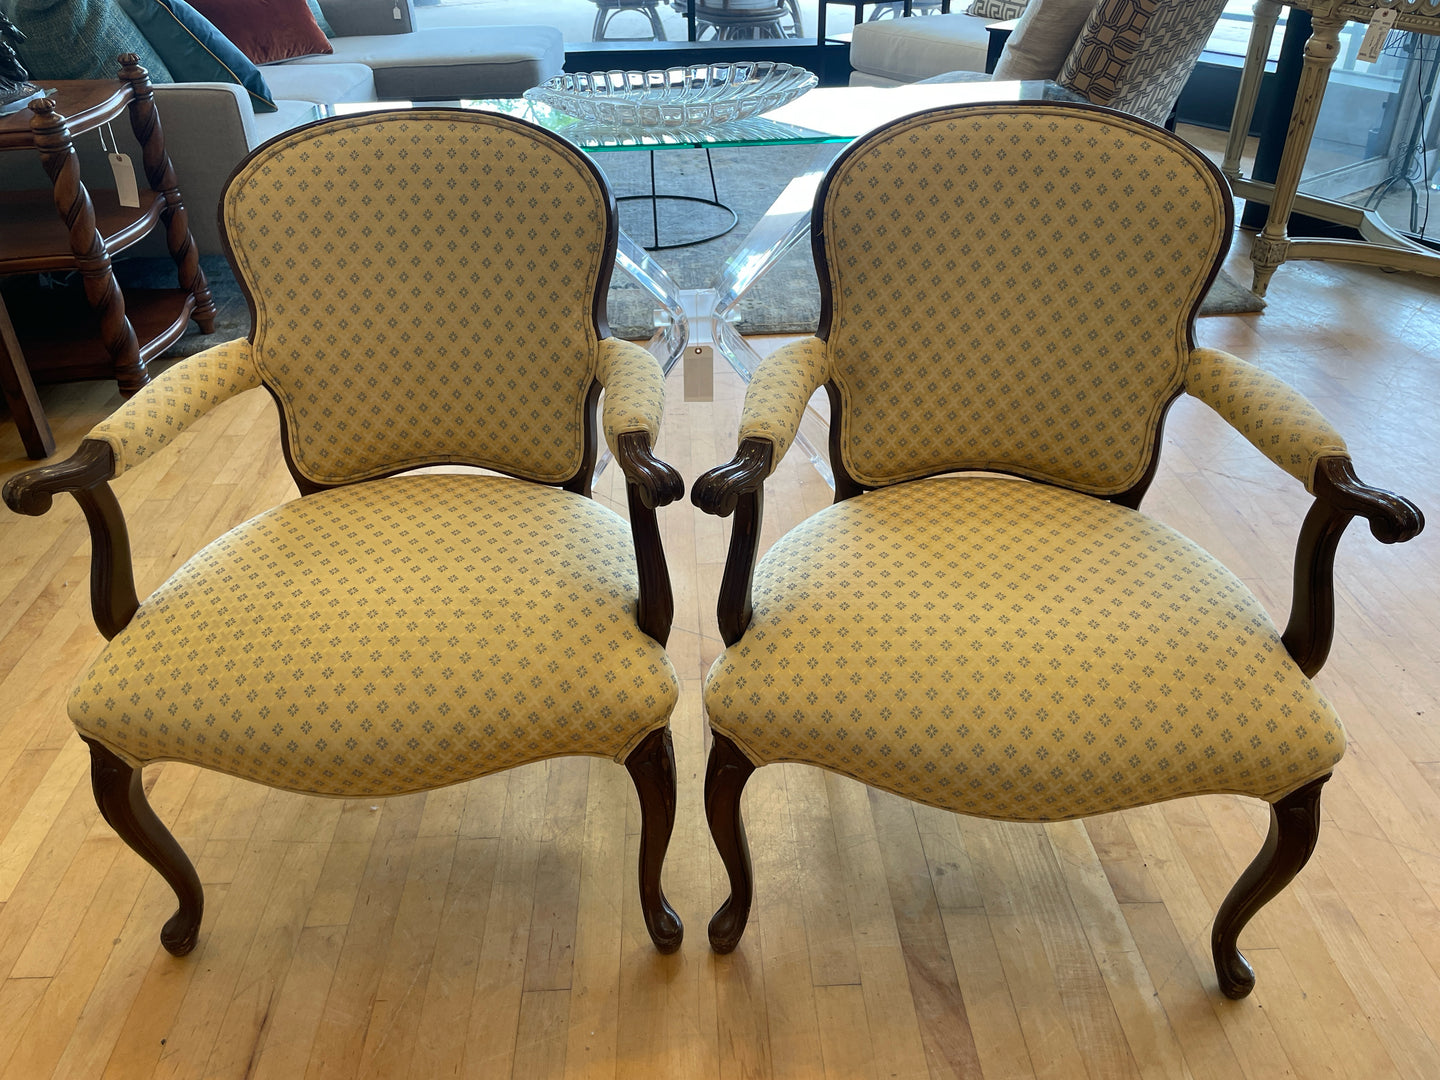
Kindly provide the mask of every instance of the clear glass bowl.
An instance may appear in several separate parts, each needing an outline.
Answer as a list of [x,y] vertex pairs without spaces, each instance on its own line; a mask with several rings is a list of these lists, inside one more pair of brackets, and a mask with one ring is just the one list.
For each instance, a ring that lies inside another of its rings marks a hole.
[[570,73],[555,76],[544,84],[526,91],[524,96],[591,123],[620,127],[659,130],[684,127],[697,128],[744,119],[780,107],[817,85],[817,76],[803,68],[770,60],[675,67],[661,70]]

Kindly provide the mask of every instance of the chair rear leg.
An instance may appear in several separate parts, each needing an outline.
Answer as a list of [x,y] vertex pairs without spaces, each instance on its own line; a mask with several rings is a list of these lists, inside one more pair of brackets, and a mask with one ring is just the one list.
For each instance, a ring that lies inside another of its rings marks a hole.
[[1212,952],[1221,991],[1229,998],[1238,999],[1248,996],[1255,984],[1254,970],[1238,949],[1238,936],[1250,919],[1271,899],[1288,885],[1309,860],[1318,839],[1320,794],[1322,785],[1331,777],[1327,774],[1272,804],[1270,828],[1263,847],[1232,888],[1217,913],[1212,932]]
[[625,760],[625,766],[633,781],[641,805],[642,827],[639,860],[640,897],[647,929],[658,951],[664,954],[673,953],[680,947],[684,926],[664,895],[661,884],[661,870],[673,827],[676,809],[676,773],[671,732],[667,727],[655,731],[645,738]]
[[195,948],[203,912],[203,890],[194,867],[178,843],[154,813],[144,795],[140,770],[131,767],[101,744],[82,736],[91,750],[91,776],[93,793],[103,818],[127,845],[149,863],[173,889],[179,902],[179,909],[163,926],[159,937],[163,947],[174,956],[184,956]]
[[745,930],[752,902],[753,879],[750,855],[741,810],[741,798],[744,787],[755,767],[730,739],[712,729],[713,742],[708,761],[705,788],[706,813],[713,839],[730,879],[730,895],[713,916],[709,925],[709,939],[713,951],[726,955],[736,948]]

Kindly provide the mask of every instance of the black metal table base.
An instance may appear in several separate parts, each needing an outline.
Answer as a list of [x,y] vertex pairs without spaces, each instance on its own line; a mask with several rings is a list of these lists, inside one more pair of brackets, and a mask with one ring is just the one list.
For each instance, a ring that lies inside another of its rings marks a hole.
[[[708,148],[704,148],[712,193],[709,199],[697,196],[658,194],[656,188],[654,151],[650,151],[650,194],[619,196],[616,203],[647,201],[651,204],[652,231],[652,243],[643,246],[646,251],[672,250],[705,243],[725,235],[734,229],[738,223],[738,214],[734,209],[719,200],[712,159]],[[690,203],[713,207],[729,214],[729,221],[722,228],[692,239],[671,243],[661,243],[658,206],[662,202]]]

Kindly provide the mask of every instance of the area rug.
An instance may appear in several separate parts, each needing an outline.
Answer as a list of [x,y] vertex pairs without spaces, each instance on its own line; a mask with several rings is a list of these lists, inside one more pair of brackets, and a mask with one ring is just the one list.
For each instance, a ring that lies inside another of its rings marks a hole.
[[[712,150],[717,199],[735,210],[736,226],[719,239],[653,253],[681,289],[702,289],[711,284],[730,255],[797,174],[834,156],[840,147],[777,146]],[[816,330],[820,299],[808,242],[803,240],[763,276],[739,304],[741,332],[749,334],[804,334]],[[164,356],[181,357],[249,332],[248,308],[222,256],[201,258],[219,307],[215,334],[183,336]],[[643,340],[650,336],[656,305],[650,295],[624,273],[617,271],[607,301],[611,330],[616,336]],[[662,193],[703,198],[712,197],[710,173],[703,150],[668,150],[655,154],[656,189]],[[659,225],[661,243],[677,243],[725,226],[729,215],[695,202],[660,202]],[[618,196],[641,195],[650,191],[649,153],[617,150],[594,155]],[[1265,302],[1223,272],[1201,306],[1201,316],[1258,312]],[[136,259],[116,263],[122,285],[172,285],[173,270],[165,259]],[[649,200],[621,202],[622,227],[642,245],[653,242],[653,224]]]

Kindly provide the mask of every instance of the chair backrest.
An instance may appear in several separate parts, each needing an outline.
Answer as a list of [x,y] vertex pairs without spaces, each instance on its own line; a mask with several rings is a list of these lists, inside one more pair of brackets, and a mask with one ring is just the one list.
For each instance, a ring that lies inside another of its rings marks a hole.
[[789,11],[784,0],[696,0],[695,10],[697,23],[740,29],[752,27],[780,30],[780,21]]
[[907,117],[858,140],[834,162],[817,195],[811,238],[822,290],[821,337],[827,339],[832,381],[832,466],[865,488],[955,470],[1000,470],[1111,497],[1129,492],[1151,476],[1165,410],[1181,388],[1196,312],[1228,249],[1234,211],[1225,179],[1196,149],[1148,123],[1092,106],[1031,102],[944,107]]
[[1225,6],[1226,0],[1098,0],[1055,80],[1094,103],[1136,115],[1157,124],[1165,124]]
[[234,173],[221,200],[221,227],[237,275],[252,304],[254,350],[260,375],[279,403],[291,470],[315,487],[341,484],[426,465],[454,463],[485,467],[548,483],[565,483],[588,471],[594,450],[596,340],[604,334],[603,307],[616,247],[615,202],[599,171],[579,149],[531,124],[490,113],[426,107],[326,120],[282,135],[257,149]]

